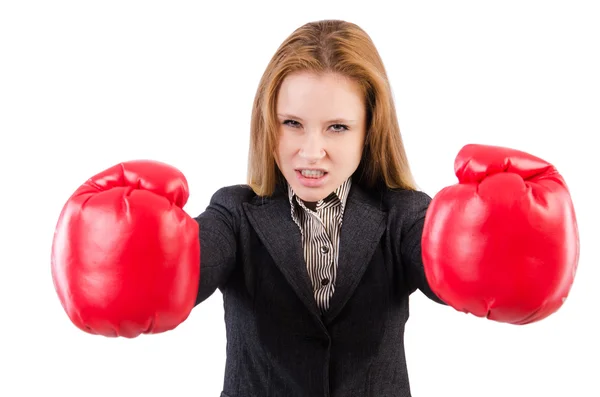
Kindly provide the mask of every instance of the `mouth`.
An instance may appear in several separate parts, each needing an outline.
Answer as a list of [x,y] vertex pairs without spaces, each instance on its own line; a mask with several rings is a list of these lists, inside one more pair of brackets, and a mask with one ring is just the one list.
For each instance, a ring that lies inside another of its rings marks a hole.
[[322,169],[296,169],[295,172],[297,180],[301,185],[307,188],[318,188],[324,186],[328,179],[328,172]]
[[295,170],[295,171],[303,177],[306,178],[314,179],[318,179],[323,177],[329,173],[323,169],[317,168],[300,168]]

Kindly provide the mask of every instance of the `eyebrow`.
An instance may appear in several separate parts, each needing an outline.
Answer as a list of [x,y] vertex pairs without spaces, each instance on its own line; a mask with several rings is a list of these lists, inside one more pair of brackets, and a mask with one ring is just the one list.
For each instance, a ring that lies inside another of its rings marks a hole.
[[[357,120],[352,120],[340,118],[335,118],[337,119],[332,119],[325,122],[334,124],[338,123],[343,124],[355,124]],[[296,116],[291,114],[277,114],[278,117],[286,119],[292,119],[300,121],[303,121],[302,118]]]

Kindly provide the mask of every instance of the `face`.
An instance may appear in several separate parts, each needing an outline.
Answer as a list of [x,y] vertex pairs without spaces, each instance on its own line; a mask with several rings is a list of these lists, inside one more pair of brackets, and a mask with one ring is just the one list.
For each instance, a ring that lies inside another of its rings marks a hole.
[[308,73],[298,73],[287,76],[281,86],[277,102],[277,115],[279,123],[279,142],[276,155],[277,165],[296,194],[305,202],[313,203],[326,197],[354,173],[360,162],[366,134],[366,107],[358,85],[353,81],[342,76],[334,74],[319,75]]

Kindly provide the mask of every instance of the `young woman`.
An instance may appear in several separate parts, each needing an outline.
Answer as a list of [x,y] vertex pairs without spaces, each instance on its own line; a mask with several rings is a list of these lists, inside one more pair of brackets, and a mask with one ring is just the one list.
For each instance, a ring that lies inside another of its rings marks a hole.
[[507,323],[524,324],[540,320],[558,310],[570,288],[579,255],[577,227],[569,192],[562,178],[550,164],[526,153],[502,147],[466,145],[457,156],[456,173],[461,183],[444,189],[432,199],[415,188],[402,140],[386,72],[374,44],[360,27],[345,21],[319,21],[299,27],[277,50],[260,81],[253,108],[247,185],[228,186],[216,191],[204,213],[193,219],[182,210],[188,198],[187,180],[176,168],[154,161],[123,162],[92,177],[73,194],[60,215],[53,246],[52,269],[57,293],[72,322],[84,331],[100,335],[132,337],[171,330],[187,318],[194,306],[204,301],[219,287],[224,299],[227,345],[223,397],[260,396],[411,396],[402,338],[409,311],[409,297],[417,288],[436,302],[479,316]]

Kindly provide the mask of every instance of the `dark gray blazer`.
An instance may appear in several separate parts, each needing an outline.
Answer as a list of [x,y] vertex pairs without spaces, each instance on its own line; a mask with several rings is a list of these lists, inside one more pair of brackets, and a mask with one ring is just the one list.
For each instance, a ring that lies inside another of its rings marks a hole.
[[318,312],[304,260],[300,230],[292,219],[286,187],[280,184],[272,197],[259,197],[246,185],[224,187],[214,194],[206,211],[196,218],[200,225],[201,271],[197,304],[205,300],[218,288],[223,293],[227,342],[224,387],[221,397],[407,397],[411,396],[403,343],[405,324],[409,316],[409,295],[418,288],[435,301],[443,304],[430,289],[425,278],[421,257],[421,238],[425,213],[431,198],[423,192],[400,190],[366,190],[353,182],[348,198],[342,225],[336,287],[329,310],[324,316]]

